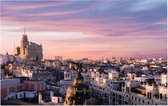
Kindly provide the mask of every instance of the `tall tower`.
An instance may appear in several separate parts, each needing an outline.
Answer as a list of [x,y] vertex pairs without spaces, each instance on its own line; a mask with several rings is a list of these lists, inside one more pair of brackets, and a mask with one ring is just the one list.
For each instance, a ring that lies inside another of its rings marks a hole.
[[21,47],[20,45],[21,49],[20,47],[21,53],[21,57],[24,57],[25,53],[25,48],[27,48],[28,44],[29,44],[27,36],[25,33],[25,27],[24,30],[24,34],[22,36],[21,43]]
[[76,64],[78,68],[77,67],[78,74],[74,80],[74,84],[67,89],[66,97],[65,100],[64,104],[67,105],[84,105],[86,100],[90,98],[90,93],[89,86],[86,85],[84,81],[84,79],[81,74],[82,68],[82,66],[78,64],[78,65]]

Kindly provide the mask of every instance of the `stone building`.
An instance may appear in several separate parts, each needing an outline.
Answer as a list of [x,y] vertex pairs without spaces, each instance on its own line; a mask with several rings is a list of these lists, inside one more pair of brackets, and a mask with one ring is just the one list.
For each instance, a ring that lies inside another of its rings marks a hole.
[[33,42],[29,42],[28,39],[27,35],[24,33],[21,40],[21,44],[20,47],[16,47],[14,52],[16,57],[17,56],[18,56],[22,58],[23,59],[28,59],[39,60],[43,59],[43,51],[41,43],[40,45]]
[[[95,70],[90,70],[91,79],[91,85],[90,85],[92,96],[95,98],[101,99],[103,105],[167,105],[167,97],[168,93],[167,88],[167,79],[166,74],[161,74],[160,77],[160,82],[158,83],[154,80],[149,76],[144,80],[135,80],[137,79],[135,75],[135,79],[129,74],[126,79],[122,80],[121,79],[117,79],[118,77],[117,72],[113,71],[107,73],[103,72],[106,70],[102,70],[94,69]],[[146,77],[148,76],[144,76],[142,78]],[[106,76],[109,75],[109,77]]]

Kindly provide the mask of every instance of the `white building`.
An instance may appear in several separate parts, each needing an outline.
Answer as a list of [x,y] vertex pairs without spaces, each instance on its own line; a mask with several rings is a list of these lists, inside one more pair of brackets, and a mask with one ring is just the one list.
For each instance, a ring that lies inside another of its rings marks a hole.
[[91,76],[90,76],[89,72],[85,73],[81,73],[82,77],[83,76],[85,83],[85,84],[90,85],[91,80]]
[[51,102],[55,104],[62,103],[63,102],[62,97],[53,96],[51,100]]
[[32,78],[33,76],[33,71],[31,71],[31,70],[27,68],[17,67],[16,70],[13,71],[15,76],[18,77],[27,77]]
[[[118,80],[112,76],[114,75],[118,76],[116,73],[112,75],[112,73],[108,73],[108,74],[101,71],[92,70],[91,73],[91,79],[92,77],[91,84],[91,90],[94,97],[99,98],[103,100],[103,104],[108,105],[106,104],[115,105],[166,105],[167,103],[167,92],[168,92],[166,84],[166,79],[165,75],[161,75],[161,85],[157,85],[157,83],[150,84],[146,83],[147,84],[142,84],[140,83],[141,81],[144,82],[146,81],[147,77],[145,77],[139,80],[140,81],[136,80],[135,81],[136,77],[134,74],[128,74],[128,79],[126,80]],[[153,81],[157,82],[157,80],[155,80],[155,77],[151,77],[154,79]],[[107,79],[106,75],[110,75],[109,76]]]
[[119,72],[115,71],[111,71],[108,75],[108,79],[112,80],[120,78],[119,77]]
[[14,61],[18,62],[22,62],[22,59],[20,57],[11,55],[6,55],[0,54],[0,64],[6,64],[8,62],[14,62]]
[[6,98],[6,100],[11,99],[20,99],[27,98],[32,99],[36,97],[37,93],[36,91],[22,91],[18,92],[13,92],[9,94]]
[[161,74],[161,82],[159,82],[163,85],[168,85],[167,79],[167,75],[165,74]]
[[71,70],[66,70],[68,71],[64,71],[64,80],[60,80],[60,93],[63,95],[65,95],[68,88],[70,86],[73,84],[73,80],[75,75],[75,71]]

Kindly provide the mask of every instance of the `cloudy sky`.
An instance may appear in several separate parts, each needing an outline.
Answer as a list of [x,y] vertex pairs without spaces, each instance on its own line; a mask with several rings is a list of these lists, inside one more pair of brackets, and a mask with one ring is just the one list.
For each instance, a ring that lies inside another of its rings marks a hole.
[[14,46],[20,46],[20,42],[23,32],[24,27],[26,28],[26,32],[29,40],[43,45],[44,52],[44,58],[54,58],[54,56],[62,56],[65,58],[72,58],[77,59],[81,58],[86,57],[93,59],[99,59],[103,57],[107,58],[114,57],[151,57],[166,56],[167,30],[166,25],[167,27],[167,5],[166,0],[106,0],[106,3],[102,0],[86,0],[80,1],[76,0],[58,1],[56,2],[51,0],[48,2],[40,0],[36,1],[31,1],[15,0],[1,0],[1,44],[1,53],[5,54],[7,50],[11,54],[13,54]]

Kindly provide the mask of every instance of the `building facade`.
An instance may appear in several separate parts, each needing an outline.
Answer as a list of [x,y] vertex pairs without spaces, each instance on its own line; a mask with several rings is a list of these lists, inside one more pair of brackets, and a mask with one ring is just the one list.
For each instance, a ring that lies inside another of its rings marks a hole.
[[34,91],[32,92],[37,91],[45,90],[45,82],[43,81],[37,81],[29,80],[22,82],[21,83],[20,79],[4,79],[6,80],[1,80],[1,100],[10,98],[11,97],[14,95],[18,95],[16,94],[20,92],[21,93],[24,91]]
[[[103,104],[106,105],[167,105],[167,97],[168,93],[167,89],[166,74],[161,74],[161,81],[158,85],[154,80],[154,83],[150,83],[142,81],[138,81],[133,78],[130,78],[130,74],[125,80],[120,80],[118,75],[117,72],[113,71],[106,73],[102,70],[101,72],[99,71],[92,71],[90,72],[92,80],[91,83],[90,88],[91,86],[92,96],[95,98],[101,99]],[[110,76],[107,78],[108,74]]]
[[29,42],[28,39],[27,35],[24,33],[21,40],[21,44],[20,47],[16,47],[14,52],[16,57],[17,56],[18,56],[22,58],[23,59],[34,59],[39,60],[43,59],[43,51],[41,43],[40,45],[33,42]]

